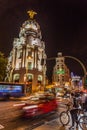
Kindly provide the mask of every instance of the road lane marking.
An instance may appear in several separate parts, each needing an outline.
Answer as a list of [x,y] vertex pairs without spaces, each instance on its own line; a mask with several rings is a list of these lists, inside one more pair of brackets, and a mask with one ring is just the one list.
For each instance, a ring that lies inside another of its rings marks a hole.
[[0,129],[3,129],[4,127],[4,126],[0,124]]

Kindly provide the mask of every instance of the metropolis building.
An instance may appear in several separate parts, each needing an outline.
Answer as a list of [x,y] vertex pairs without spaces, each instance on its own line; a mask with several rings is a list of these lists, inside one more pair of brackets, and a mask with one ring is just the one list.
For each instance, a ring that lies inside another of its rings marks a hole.
[[18,38],[14,38],[13,45],[13,47],[10,53],[10,55],[8,59],[7,74],[7,78],[9,82],[20,83],[31,83],[32,85],[32,89],[33,91],[39,88],[37,87],[41,85],[43,86],[45,85],[46,73],[46,56],[47,58],[45,51],[45,44],[42,40],[42,37],[40,27],[39,25],[34,18],[34,15],[37,13],[33,11],[28,11],[29,15],[29,19],[25,21],[22,25],[20,29],[19,36]]

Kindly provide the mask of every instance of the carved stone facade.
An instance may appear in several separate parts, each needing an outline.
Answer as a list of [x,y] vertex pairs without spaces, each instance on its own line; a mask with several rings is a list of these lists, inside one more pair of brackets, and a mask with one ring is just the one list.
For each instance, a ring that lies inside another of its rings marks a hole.
[[36,90],[36,88],[39,84],[44,86],[45,85],[46,69],[46,56],[47,58],[45,51],[45,44],[42,40],[42,37],[40,27],[38,23],[33,19],[29,19],[23,23],[19,33],[19,38],[14,38],[13,45],[13,47],[10,53],[10,55],[8,59],[8,64],[7,69],[8,73],[7,74],[7,78],[9,82],[13,82],[26,83],[31,82],[32,84],[32,90]]

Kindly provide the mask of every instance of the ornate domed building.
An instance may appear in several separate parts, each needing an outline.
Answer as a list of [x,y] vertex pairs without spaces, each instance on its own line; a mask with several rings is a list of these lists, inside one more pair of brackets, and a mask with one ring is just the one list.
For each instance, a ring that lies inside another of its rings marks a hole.
[[37,13],[33,11],[28,11],[29,15],[29,19],[23,23],[19,33],[19,38],[14,38],[13,45],[13,47],[10,53],[10,55],[8,59],[8,64],[7,69],[8,73],[7,78],[9,82],[16,82],[20,83],[31,84],[32,87],[32,91],[34,91],[39,88],[37,87],[41,85],[43,86],[45,85],[46,69],[46,56],[47,58],[45,51],[45,43],[42,41],[42,37],[40,27],[39,25],[34,18],[34,15]]

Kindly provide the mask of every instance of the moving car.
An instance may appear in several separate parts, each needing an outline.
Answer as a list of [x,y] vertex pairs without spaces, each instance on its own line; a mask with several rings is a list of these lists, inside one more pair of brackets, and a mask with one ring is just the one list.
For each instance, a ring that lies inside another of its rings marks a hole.
[[17,107],[18,107],[21,112],[22,110],[22,115],[25,117],[31,117],[38,116],[44,114],[51,113],[49,112],[56,111],[57,110],[58,104],[56,101],[56,98],[53,96],[49,94],[45,95],[47,94],[41,94],[43,95],[39,95],[31,97],[30,99],[26,101],[21,101],[23,102],[13,105]]

